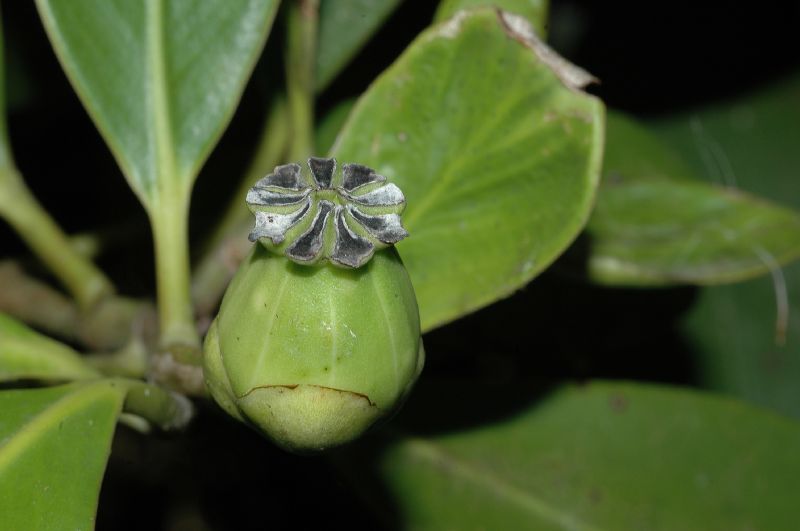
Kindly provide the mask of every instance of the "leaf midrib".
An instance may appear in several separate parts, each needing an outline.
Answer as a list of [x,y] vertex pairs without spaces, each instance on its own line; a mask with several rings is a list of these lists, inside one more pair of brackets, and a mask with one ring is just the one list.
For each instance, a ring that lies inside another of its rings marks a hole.
[[146,5],[146,15],[148,22],[146,26],[146,45],[145,70],[152,96],[148,99],[153,127],[156,170],[156,175],[152,176],[155,186],[153,199],[159,199],[159,192],[166,192],[163,187],[172,184],[174,180],[183,181],[182,176],[176,176],[176,160],[171,139],[171,118],[166,73],[164,37],[165,30],[163,13],[165,8],[164,0],[150,0]]
[[408,452],[416,457],[429,462],[436,468],[442,468],[441,464],[445,462],[448,472],[454,473],[462,479],[492,493],[497,498],[517,506],[542,520],[556,524],[569,531],[602,531],[602,529],[581,521],[545,500],[508,482],[483,468],[479,469],[472,464],[448,453],[433,443],[417,438],[411,438],[404,443]]

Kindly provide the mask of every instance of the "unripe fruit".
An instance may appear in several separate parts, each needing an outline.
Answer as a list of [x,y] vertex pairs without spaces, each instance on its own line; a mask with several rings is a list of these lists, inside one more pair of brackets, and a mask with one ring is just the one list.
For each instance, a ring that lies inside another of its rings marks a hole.
[[[228,413],[254,427],[284,448],[298,452],[316,451],[347,443],[398,408],[419,374],[424,362],[417,305],[410,278],[393,247],[369,251],[375,254],[358,268],[337,267],[327,255],[313,259],[313,266],[299,264],[256,244],[227,289],[219,314],[206,336],[204,364],[206,383],[213,397]],[[328,223],[323,251],[337,249],[339,233]],[[282,250],[293,243],[283,241]]]

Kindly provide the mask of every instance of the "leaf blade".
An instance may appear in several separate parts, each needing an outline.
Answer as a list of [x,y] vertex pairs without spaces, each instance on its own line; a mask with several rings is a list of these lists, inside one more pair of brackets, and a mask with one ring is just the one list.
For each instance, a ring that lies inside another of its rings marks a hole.
[[317,92],[325,89],[335,77],[367,42],[370,37],[399,5],[402,0],[338,0],[334,2],[326,1],[321,2],[319,14],[319,34],[314,78]]
[[[412,235],[398,246],[416,289],[424,329],[435,327],[504,296],[526,283],[560,254],[584,224],[592,204],[602,156],[603,110],[601,102],[564,84],[562,75],[572,67],[541,62],[534,45],[506,24],[504,17],[493,10],[478,10],[424,32],[357,103],[331,152],[342,162],[359,162],[375,168],[402,188],[408,201],[403,223]],[[453,68],[466,63],[469,68]]]
[[746,526],[756,529],[792,529],[794,522],[793,494],[799,486],[800,456],[787,450],[800,442],[800,429],[795,423],[735,401],[684,390],[630,383],[600,382],[562,389],[514,417],[467,431],[396,440],[378,458],[379,473],[395,497],[406,527],[475,529],[498,528],[529,529],[652,529],[723,530]]
[[122,407],[124,393],[107,382],[29,390],[0,391],[0,410],[4,411],[0,424],[0,509],[5,524],[14,529],[92,529],[100,487],[118,415]]
[[95,378],[100,375],[82,360],[79,354],[63,344],[39,334],[16,320],[0,312],[0,382],[27,379],[58,380]]
[[[800,419],[800,340],[800,324],[796,310],[800,305],[800,263],[795,262],[787,266],[773,268],[772,277],[757,278],[742,284],[709,287],[701,290],[696,303],[681,324],[698,358],[700,383],[712,389],[731,394]],[[715,182],[735,182],[739,188],[800,210],[800,197],[797,193],[797,169],[800,165],[800,131],[797,127],[800,116],[800,78],[796,73],[735,99],[702,109],[693,110],[653,123],[654,129],[663,140],[683,154],[696,173]],[[722,166],[709,162],[708,155],[716,151],[723,162]]]
[[587,227],[590,240],[589,273],[593,280],[604,284],[645,286],[687,283],[704,285],[740,281],[769,272],[774,265],[787,263],[800,256],[800,215],[790,210],[736,190],[704,183],[694,178],[694,171],[642,126],[619,114],[611,113],[608,122],[608,146],[597,204]]

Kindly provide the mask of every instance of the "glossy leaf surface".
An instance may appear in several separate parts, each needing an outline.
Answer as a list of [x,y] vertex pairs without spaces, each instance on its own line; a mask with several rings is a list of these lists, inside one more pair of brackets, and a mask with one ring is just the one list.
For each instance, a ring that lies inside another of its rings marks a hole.
[[363,46],[399,4],[402,0],[324,0],[320,3],[318,48],[316,60],[315,82],[318,92],[325,88]]
[[525,17],[533,26],[538,35],[542,38],[546,37],[547,20],[549,5],[549,0],[442,0],[438,8],[434,18],[437,22],[445,20],[453,16],[458,11],[478,7],[492,6]]
[[4,314],[0,314],[0,381],[7,381],[21,379],[79,379],[97,377],[97,372],[85,363],[79,354],[67,346],[38,333],[16,320]]
[[692,179],[693,172],[644,127],[621,115],[609,114],[607,137],[608,146],[597,204],[587,227],[590,239],[589,272],[593,279],[602,283],[632,285],[654,285],[676,283],[710,284],[736,281],[767,273],[776,264],[786,263],[800,256],[800,215],[788,209],[733,189]]
[[800,425],[730,399],[702,395],[691,391],[627,383],[595,383],[561,389],[516,416],[471,430],[426,437],[398,438],[378,459],[380,474],[397,504],[397,520],[407,529],[647,530],[724,531],[735,529],[793,530],[796,525],[796,493],[800,487],[800,454],[788,450],[800,446]]
[[[783,268],[775,266],[771,275],[736,285],[707,288],[702,291],[685,324],[700,362],[700,379],[707,386],[736,395],[800,418],[800,269],[800,263],[795,262]],[[689,112],[655,124],[655,130],[682,153],[704,179],[735,186],[800,210],[800,189],[797,184],[800,166],[800,77],[795,75],[771,86],[704,110]]]
[[151,205],[167,187],[187,190],[230,119],[268,33],[277,5],[276,0],[152,0],[131,2],[127,0],[38,0],[37,4],[48,33],[63,67],[92,118],[111,148],[130,184],[145,205]]
[[506,20],[493,9],[474,11],[424,32],[359,100],[331,152],[342,162],[358,162],[373,168],[403,189],[408,204],[402,219],[411,236],[397,246],[411,276],[419,302],[423,329],[430,329],[509,294],[535,276],[558,256],[583,226],[591,207],[600,167],[603,132],[603,106],[598,100],[579,91],[576,86],[589,80],[584,72],[564,63],[546,64],[540,57],[546,52],[541,42],[529,40],[530,30],[519,17]]
[[0,392],[0,502],[3,528],[21,531],[47,529],[94,530],[94,520],[100,488],[118,415],[122,406],[124,393],[106,381],[30,390],[9,390]]

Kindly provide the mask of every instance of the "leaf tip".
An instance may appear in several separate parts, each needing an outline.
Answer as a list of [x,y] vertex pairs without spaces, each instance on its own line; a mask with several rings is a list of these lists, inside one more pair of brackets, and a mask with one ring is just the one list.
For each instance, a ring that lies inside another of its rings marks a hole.
[[[562,57],[538,37],[531,23],[525,17],[497,9],[498,17],[507,35],[523,44],[534,52],[539,59],[552,70],[562,83],[572,90],[580,90],[592,83],[599,83],[599,80],[587,71],[571,63]],[[455,22],[455,18],[449,22]]]
[[439,26],[436,32],[439,36],[450,39],[456,38],[460,31],[463,20],[468,16],[468,11],[460,10],[448,20]]

